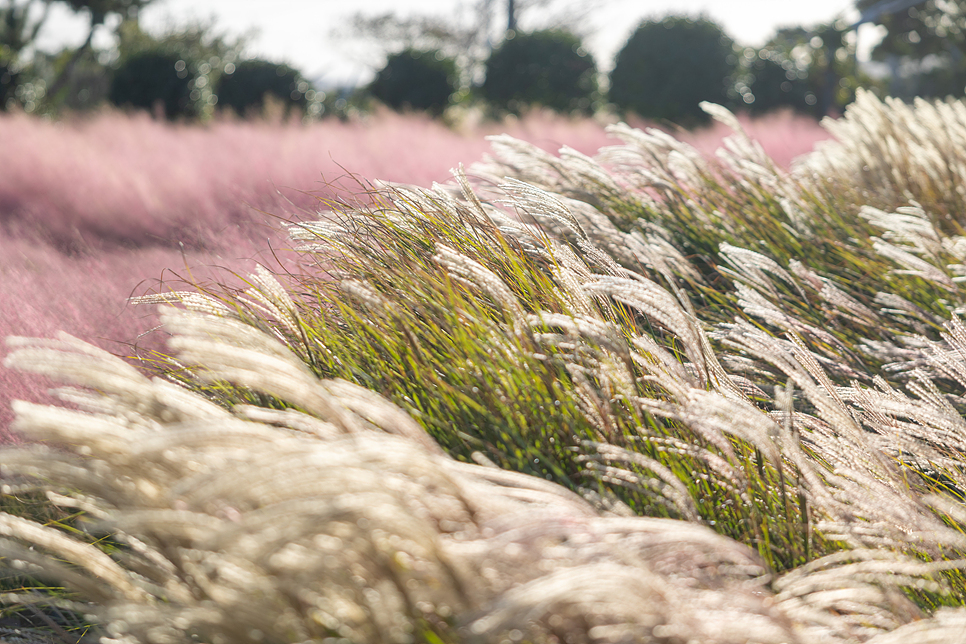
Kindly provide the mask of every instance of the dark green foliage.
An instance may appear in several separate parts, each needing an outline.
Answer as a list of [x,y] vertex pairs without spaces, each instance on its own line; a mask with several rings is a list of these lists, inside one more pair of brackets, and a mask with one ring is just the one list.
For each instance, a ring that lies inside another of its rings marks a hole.
[[231,74],[226,72],[221,76],[216,88],[219,107],[230,108],[242,116],[253,112],[260,113],[265,105],[266,95],[270,95],[285,105],[287,112],[293,108],[305,109],[307,102],[305,93],[308,89],[308,83],[302,79],[298,71],[286,65],[258,59],[239,62]]
[[8,65],[0,63],[0,110],[5,110],[8,103],[14,96],[14,93],[18,83],[19,74]]
[[[931,97],[962,96],[966,83],[966,0],[926,0],[906,9],[879,14],[872,22],[886,28],[888,32],[872,52],[874,59],[907,63],[905,69],[914,71],[904,73],[902,78],[894,78],[888,93],[907,99],[916,96]],[[877,5],[876,0],[856,0],[855,5],[862,12]]]
[[[17,89],[17,98],[27,112],[38,110],[49,113],[54,112],[59,107],[88,107],[102,97],[104,89],[104,73],[95,74],[95,87],[82,98],[76,93],[65,92],[65,88],[72,84],[76,87],[78,78],[90,76],[90,66],[78,75],[76,67],[90,57],[93,50],[93,37],[97,29],[117,29],[105,23],[109,16],[121,16],[120,24],[124,23],[126,18],[136,17],[138,10],[154,0],[17,0],[0,2],[0,110],[5,109],[11,101],[13,91]],[[88,20],[87,38],[79,47],[61,50],[70,53],[54,71],[44,65],[50,56],[34,47],[51,13],[51,8],[64,5],[72,11],[84,14]],[[18,74],[10,73],[11,68],[17,70]]]
[[767,43],[743,66],[744,78],[736,82],[736,88],[752,113],[758,114],[781,108],[788,108],[820,118],[838,113],[854,100],[857,87],[875,87],[876,82],[861,71],[855,62],[855,43],[844,38],[845,32],[836,24],[828,23],[816,25],[810,28],[790,27],[779,29]]
[[[146,33],[133,21],[129,21],[118,28],[119,38],[120,67],[124,67],[133,59],[144,55],[173,57],[172,61],[183,61],[185,67],[176,70],[180,79],[188,85],[187,104],[188,108],[185,117],[203,120],[212,115],[216,98],[213,91],[225,69],[235,65],[244,46],[244,40],[228,38],[215,32],[212,26],[199,23],[157,36]],[[166,67],[164,73],[170,77],[170,72]]]
[[89,11],[91,18],[91,23],[95,25],[103,23],[107,15],[113,13],[118,13],[124,16],[136,15],[137,11],[149,4],[153,0],[63,0],[74,12]]
[[[61,80],[57,96],[46,93],[45,98],[46,106],[54,112],[65,109],[77,111],[89,110],[105,102],[109,91],[113,72],[112,68],[98,61],[96,52],[88,50],[78,57],[74,51],[66,49],[49,58],[49,73],[45,74],[47,85],[45,89],[53,89],[54,78]],[[34,70],[39,67],[35,63]],[[67,64],[72,67],[67,70]]]
[[369,87],[369,91],[373,97],[396,110],[406,109],[427,111],[432,114],[440,114],[449,104],[452,96],[456,90],[458,75],[455,61],[434,50],[423,51],[408,49],[389,57],[386,64],[378,73]]
[[0,4],[0,111],[7,109],[12,103],[18,85],[26,80],[22,71],[21,53],[33,43],[44,20],[32,20],[31,15],[36,7],[31,3],[7,2]]
[[[902,10],[883,12],[874,19],[872,23],[884,26],[889,31],[873,50],[874,57],[880,59],[892,54],[920,59],[927,55],[947,56],[954,50],[963,46],[966,41],[966,0],[927,0]],[[855,5],[861,11],[869,10],[879,3],[879,0],[856,0]]]
[[481,89],[483,97],[497,108],[517,114],[528,105],[540,105],[561,112],[590,112],[597,89],[596,68],[593,58],[581,48],[580,38],[563,30],[546,30],[508,37],[499,48],[493,51],[486,63],[486,77]]
[[109,100],[116,106],[153,110],[160,104],[167,119],[197,116],[198,108],[191,99],[192,81],[187,62],[174,53],[155,51],[146,51],[135,55],[125,61],[116,69],[109,92]]
[[807,77],[803,76],[792,62],[763,49],[749,64],[750,81],[748,87],[754,99],[748,108],[753,114],[761,114],[783,108],[789,108],[802,112],[813,112],[814,96],[810,91]]
[[947,97],[962,98],[966,84],[966,62],[960,60],[953,64],[937,67],[924,72],[916,79],[917,83],[915,87],[916,95],[926,97],[943,98]]
[[706,122],[708,118],[698,105],[704,100],[724,105],[728,98],[727,90],[737,63],[732,41],[716,23],[703,18],[669,16],[659,21],[644,21],[632,35],[617,57],[610,79],[610,99],[623,113],[631,112],[645,118],[665,120],[688,126]]
[[18,55],[32,43],[39,30],[36,23],[31,21],[30,16],[32,7],[30,3],[5,3],[0,8],[0,58],[16,59]]

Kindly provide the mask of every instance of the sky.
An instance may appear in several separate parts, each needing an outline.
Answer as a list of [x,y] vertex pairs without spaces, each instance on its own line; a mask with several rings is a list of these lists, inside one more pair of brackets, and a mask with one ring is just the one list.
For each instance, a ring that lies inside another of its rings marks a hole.
[[[354,12],[376,15],[392,11],[398,15],[423,14],[452,15],[461,0],[364,0],[353,2],[342,0],[156,0],[142,12],[141,23],[146,30],[154,32],[199,20],[211,20],[216,29],[230,35],[251,34],[248,53],[291,65],[325,86],[366,83],[384,61],[383,53],[373,47],[348,37],[343,25]],[[670,13],[707,16],[717,22],[741,45],[760,46],[781,26],[800,25],[808,26],[842,17],[854,20],[858,15],[849,0],[599,0],[602,6],[581,27],[589,34],[584,44],[604,71],[609,69],[615,55],[641,21]],[[42,34],[39,48],[48,50],[81,43],[86,35],[85,20],[63,9],[54,14]],[[859,32],[860,54],[877,39],[873,27],[867,25]],[[94,43],[109,47],[110,42],[106,33],[98,35]]]

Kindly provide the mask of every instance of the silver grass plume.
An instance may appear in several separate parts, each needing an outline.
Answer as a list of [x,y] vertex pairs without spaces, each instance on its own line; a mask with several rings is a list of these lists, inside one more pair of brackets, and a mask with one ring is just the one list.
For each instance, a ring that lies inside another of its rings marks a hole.
[[918,98],[910,106],[893,97],[881,101],[868,91],[860,89],[842,119],[824,119],[823,125],[835,139],[818,145],[815,152],[802,158],[794,170],[796,175],[812,185],[830,184],[847,194],[857,195],[856,202],[885,207],[904,204],[911,199],[921,200],[930,196],[940,195],[944,210],[943,215],[962,212],[966,196],[966,164],[962,152],[966,143],[966,107],[961,101],[931,102]]
[[[674,243],[675,212],[722,241],[738,231],[736,219],[716,206],[715,174],[724,171],[738,193],[776,200],[789,219],[786,229],[798,240],[820,223],[806,212],[808,192],[839,181],[881,210],[865,210],[865,223],[885,230],[873,249],[900,267],[893,275],[930,279],[956,298],[966,242],[943,234],[944,213],[909,203],[919,194],[963,193],[958,148],[939,134],[951,127],[961,139],[962,106],[884,104],[863,94],[840,132],[840,141],[788,175],[773,168],[725,109],[708,108],[736,131],[716,165],[664,133],[611,128],[625,143],[593,159],[566,149],[558,158],[510,139],[500,139],[493,171],[505,211],[479,199],[461,171],[452,186],[392,189],[380,207],[394,233],[419,238],[434,217],[471,233],[490,228],[511,239],[553,279],[560,311],[525,311],[507,280],[451,244],[431,239],[426,264],[504,309],[510,324],[494,324],[484,342],[525,357],[507,331],[547,349],[538,359],[563,365],[577,408],[597,433],[579,455],[589,480],[640,489],[689,522],[625,518],[628,508],[589,489],[581,496],[538,478],[450,460],[410,417],[379,396],[344,381],[318,381],[288,348],[303,323],[297,305],[269,275],[255,275],[241,305],[272,332],[216,302],[181,294],[155,296],[149,301],[180,302],[193,311],[164,313],[175,346],[196,382],[247,388],[293,407],[283,410],[238,405],[228,411],[175,384],[149,378],[76,340],[19,340],[9,363],[70,381],[58,395],[81,411],[17,404],[20,429],[61,448],[5,449],[0,462],[11,482],[40,487],[56,503],[85,510],[94,534],[111,534],[120,545],[114,552],[80,561],[93,547],[53,530],[13,520],[3,522],[4,555],[31,571],[44,570],[79,590],[117,641],[289,641],[341,637],[355,641],[470,640],[599,641],[893,641],[891,632],[924,638],[953,633],[964,611],[940,611],[929,618],[904,597],[902,587],[943,592],[942,570],[963,568],[963,505],[926,482],[941,475],[963,488],[961,398],[944,390],[963,383],[964,332],[954,319],[938,342],[935,331],[945,320],[897,293],[879,293],[877,312],[847,293],[845,285],[793,261],[787,267],[754,250],[714,242],[741,309],[786,333],[782,338],[738,320],[710,331],[679,282],[702,285],[701,273]],[[777,578],[748,549],[704,527],[707,501],[693,494],[691,475],[749,511],[751,523],[773,510],[800,521],[806,547],[813,531],[851,549],[810,561]],[[843,312],[866,325],[902,318],[916,334],[863,344],[905,377],[907,394],[844,363],[834,334],[798,319],[793,308],[810,306],[810,295],[828,318]],[[376,227],[365,213],[350,213],[341,220],[293,225],[292,232],[313,251],[338,251],[363,267],[372,250],[356,243]],[[396,315],[389,297],[357,274],[337,274],[342,294],[360,304],[371,319]],[[603,312],[615,301],[654,325],[652,334],[620,328]],[[731,368],[788,381],[770,396],[753,382],[727,372]],[[667,427],[634,427],[629,438],[616,431],[626,418],[667,420]],[[659,458],[672,452],[704,467],[672,472]],[[784,508],[754,506],[770,494],[782,500]],[[764,490],[747,471],[753,450]],[[918,167],[881,163],[912,154]],[[721,343],[737,353],[720,359],[711,343]]]
[[284,345],[238,321],[190,311],[166,309],[161,314],[183,361],[205,379],[252,387],[296,405],[305,412],[219,408],[177,385],[143,376],[107,353],[63,335],[58,341],[16,339],[7,366],[64,378],[91,395],[70,397],[77,410],[17,403],[17,429],[36,443],[0,453],[4,479],[44,490],[54,502],[86,509],[92,534],[109,534],[119,544],[112,555],[63,532],[14,517],[0,515],[0,547],[7,559],[70,585],[111,642],[230,642],[307,641],[337,636],[360,642],[408,642],[432,631],[445,638],[491,641],[517,637],[604,642],[642,641],[799,642],[794,622],[768,603],[763,565],[749,549],[701,527],[671,520],[609,517],[566,489],[537,478],[451,460],[403,412],[375,394],[344,382],[316,380]]

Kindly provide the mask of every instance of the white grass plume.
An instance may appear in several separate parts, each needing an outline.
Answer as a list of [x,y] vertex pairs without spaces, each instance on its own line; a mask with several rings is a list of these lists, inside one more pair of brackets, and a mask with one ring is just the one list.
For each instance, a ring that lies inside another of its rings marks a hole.
[[[7,480],[31,481],[58,502],[90,508],[90,531],[112,535],[119,545],[112,557],[72,536],[13,517],[0,517],[1,542],[10,562],[28,557],[20,543],[34,547],[33,564],[74,587],[113,640],[134,642],[191,641],[193,635],[212,642],[299,641],[335,636],[362,642],[406,642],[433,630],[441,637],[497,639],[517,631],[538,639],[554,635],[603,642],[668,635],[722,642],[747,641],[749,630],[761,642],[796,641],[791,622],[766,601],[764,568],[751,550],[699,526],[669,520],[608,518],[575,494],[541,479],[450,460],[397,407],[349,383],[314,380],[282,344],[233,320],[169,308],[163,315],[186,364],[200,365],[205,378],[258,388],[311,410],[315,419],[295,411],[254,413],[219,411],[197,394],[184,390],[172,397],[170,383],[144,378],[107,354],[69,338],[57,342],[18,340],[7,365],[54,375],[62,364],[75,386],[92,387],[111,404],[94,404],[97,413],[18,404],[17,429],[27,437],[59,446],[8,448],[0,455]],[[69,574],[55,559],[64,557],[83,565]],[[115,378],[102,375],[114,366]]]
[[[129,365],[67,336],[54,341],[15,339],[8,365],[62,379],[74,386],[57,392],[75,410],[17,403],[18,428],[40,444],[3,450],[0,465],[11,484],[42,488],[55,503],[85,510],[89,530],[117,542],[109,554],[61,532],[13,518],[0,520],[3,556],[35,574],[44,571],[77,590],[113,641],[308,641],[341,638],[362,642],[536,641],[889,642],[898,634],[933,639],[954,633],[964,609],[927,614],[903,594],[946,592],[944,572],[964,568],[964,422],[966,332],[959,320],[935,312],[966,310],[959,292],[966,242],[947,234],[946,218],[962,198],[962,106],[883,103],[863,94],[837,129],[840,139],[788,174],[774,167],[723,108],[708,108],[737,131],[715,163],[661,132],[611,128],[626,143],[593,159],[567,149],[557,157],[503,136],[490,165],[502,209],[478,197],[461,171],[454,185],[425,190],[397,187],[380,196],[380,215],[351,210],[338,222],[297,224],[291,231],[311,252],[336,252],[349,268],[333,273],[347,302],[364,312],[360,323],[388,332],[425,314],[408,308],[407,266],[442,284],[458,283],[461,320],[490,315],[478,342],[504,359],[547,369],[593,440],[571,444],[587,488],[578,493],[539,478],[450,459],[407,412],[346,380],[319,380],[294,351],[311,312],[263,270],[234,310],[215,299],[187,294],[154,295],[143,302],[181,302],[188,310],[162,313],[186,375],[200,392],[231,385],[277,409],[244,404],[224,409],[193,390],[141,375]],[[867,237],[835,240],[852,272],[823,272],[816,235],[839,202],[821,202],[834,189],[869,204],[846,229]],[[794,566],[779,575],[749,548],[709,529],[733,529],[765,553],[780,524]],[[874,256],[887,284],[881,292],[851,289],[847,277]],[[634,489],[658,514],[686,520],[631,518],[613,490]],[[880,373],[866,369],[835,333],[863,331],[861,346],[887,364]],[[943,290],[937,307],[912,288],[920,278]],[[775,258],[758,228],[785,217],[765,233],[788,239]],[[519,295],[537,283],[545,308]],[[535,284],[512,283],[532,269]],[[493,240],[520,251],[510,259]],[[755,206],[757,220],[734,210]]]

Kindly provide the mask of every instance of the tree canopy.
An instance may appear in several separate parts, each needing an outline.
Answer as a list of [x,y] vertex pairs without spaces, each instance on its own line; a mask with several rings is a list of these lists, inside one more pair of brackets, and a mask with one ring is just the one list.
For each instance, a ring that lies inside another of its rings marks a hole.
[[46,21],[52,5],[61,4],[78,13],[87,13],[89,20],[88,32],[85,41],[61,64],[59,72],[49,85],[44,87],[42,92],[35,91],[36,99],[48,101],[55,98],[68,83],[79,61],[90,52],[95,31],[105,23],[110,14],[119,14],[124,18],[135,16],[140,9],[150,4],[154,0],[0,0],[0,109],[4,108],[12,95],[20,78],[24,75],[19,72],[24,65],[24,53],[33,47]]
[[[900,78],[890,88],[891,93],[903,95],[942,96],[949,95],[962,96],[966,85],[966,0],[925,0],[902,10],[880,14],[875,21],[887,29],[885,37],[873,50],[873,58],[891,62],[894,75]],[[879,0],[856,0],[855,6],[860,10],[866,10],[877,5]]]
[[499,109],[518,114],[524,106],[539,105],[561,112],[590,111],[597,88],[597,70],[593,58],[582,48],[580,38],[564,30],[545,30],[529,33],[511,34],[487,59],[485,80],[480,89],[484,98]]
[[509,23],[514,23],[516,29],[536,30],[554,28],[575,32],[585,23],[584,19],[602,0],[473,0],[460,0],[451,15],[429,14],[417,14],[401,16],[392,11],[375,15],[359,12],[350,19],[350,28],[347,33],[341,26],[337,35],[344,36],[348,33],[353,37],[369,40],[384,52],[407,50],[438,50],[448,57],[453,57],[468,82],[479,81],[483,74],[483,66],[492,49],[492,43],[502,41]]
[[267,100],[273,100],[283,107],[287,115],[294,109],[304,110],[307,105],[306,93],[309,89],[309,83],[303,79],[300,73],[288,65],[262,59],[250,59],[237,62],[232,73],[222,73],[215,89],[219,108],[231,109],[240,116],[245,116],[250,113],[260,114],[264,111]]
[[88,11],[90,16],[91,24],[96,25],[103,24],[109,14],[116,13],[126,16],[136,15],[137,11],[151,3],[154,0],[58,0],[68,5],[75,12]]
[[432,114],[440,114],[449,104],[452,96],[457,88],[457,68],[454,60],[444,55],[438,50],[425,50],[407,49],[389,57],[385,66],[377,73],[376,77],[370,85],[369,90],[374,97],[395,110],[409,109],[426,111]]
[[704,122],[707,118],[699,105],[703,100],[722,104],[728,101],[728,89],[737,64],[733,41],[716,23],[707,19],[681,16],[669,16],[657,21],[647,20],[640,25],[617,56],[610,78],[610,100],[621,111],[634,113],[646,118],[667,120],[686,125]]

